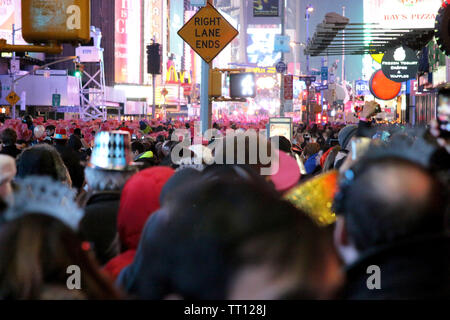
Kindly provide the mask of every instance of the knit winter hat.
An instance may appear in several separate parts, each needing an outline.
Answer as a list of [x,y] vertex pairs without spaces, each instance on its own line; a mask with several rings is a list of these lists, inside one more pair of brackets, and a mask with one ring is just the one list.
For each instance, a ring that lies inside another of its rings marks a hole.
[[352,137],[356,135],[358,127],[355,125],[348,125],[341,130],[338,135],[338,140],[340,145],[342,149],[346,149],[347,146]]

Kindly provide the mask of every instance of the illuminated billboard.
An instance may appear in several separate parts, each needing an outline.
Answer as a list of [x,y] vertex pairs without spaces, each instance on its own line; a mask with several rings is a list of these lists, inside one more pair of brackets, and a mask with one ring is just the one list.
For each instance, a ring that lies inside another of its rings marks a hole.
[[256,65],[260,67],[271,67],[275,65],[277,61],[281,60],[281,52],[274,52],[275,36],[280,34],[280,28],[248,28],[247,32],[248,34],[248,43],[247,50],[248,62]]
[[[364,24],[375,23],[377,28],[398,28],[411,29],[434,28],[437,13],[442,3],[442,0],[364,0]],[[375,61],[370,55],[363,56],[363,80],[369,80],[373,73],[381,67],[380,63]],[[366,38],[368,45],[371,39],[367,34]]]
[[184,5],[183,1],[171,1],[170,4],[170,34],[169,32],[170,40],[170,52],[175,54],[180,57],[183,55],[183,41],[177,34],[178,30],[182,28],[184,23]]
[[278,17],[279,15],[279,0],[253,0],[253,16],[256,17]]
[[142,79],[143,69],[141,63],[142,40],[141,23],[141,2],[129,0],[115,0],[115,83],[142,84]]
[[[16,28],[20,28],[21,24],[21,0],[9,0],[5,1],[0,1],[0,39],[6,39],[8,44],[12,44],[12,25],[15,24]],[[22,37],[21,31],[20,30],[16,32],[15,39],[15,44],[26,44]]]
[[[153,39],[156,43],[163,44],[167,41],[163,37],[163,0],[144,0],[144,28],[143,40],[145,45],[150,45]],[[152,84],[152,78],[150,74],[144,73],[144,84]],[[162,47],[163,61],[163,75],[165,71],[164,65],[166,61],[166,54],[165,49],[166,48]],[[161,84],[162,77],[156,77],[157,85]],[[144,70],[147,70],[147,62],[144,58]]]
[[376,23],[383,28],[412,28],[416,29],[423,28],[434,28],[437,13],[442,3],[442,0],[364,0],[364,23]]

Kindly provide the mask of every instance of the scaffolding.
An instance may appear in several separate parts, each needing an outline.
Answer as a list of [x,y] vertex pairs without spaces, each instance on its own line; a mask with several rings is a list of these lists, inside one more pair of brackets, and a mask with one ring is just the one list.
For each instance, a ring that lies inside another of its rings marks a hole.
[[99,119],[103,120],[107,120],[105,77],[104,60],[103,55],[104,49],[100,47],[101,35],[101,31],[95,27],[91,27],[91,36],[94,40],[94,46],[81,46],[76,49],[77,60],[76,62],[78,71],[81,71],[80,80],[80,89],[79,94],[81,103],[80,118],[86,121]]
[[79,77],[80,85],[80,89],[79,93],[81,104],[80,116],[82,120],[98,120],[96,119],[106,120],[106,108],[105,85],[105,76],[103,56],[103,49],[98,49],[94,47],[80,47],[77,49],[86,50],[93,50],[91,49],[99,50],[98,55],[98,61],[85,61],[77,54],[79,62],[83,64],[84,67],[93,66],[87,70],[93,70],[91,74],[83,68],[81,71],[81,76]]

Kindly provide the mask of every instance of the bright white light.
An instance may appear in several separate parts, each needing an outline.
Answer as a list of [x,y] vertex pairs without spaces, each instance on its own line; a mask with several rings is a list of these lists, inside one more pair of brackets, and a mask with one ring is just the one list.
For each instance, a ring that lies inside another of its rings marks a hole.
[[233,111],[233,115],[236,116],[238,115],[238,112],[237,111]]
[[331,112],[331,116],[334,117],[335,117],[336,113],[336,112],[334,108]]
[[308,5],[307,8],[307,12],[310,13],[314,12],[314,7],[311,6],[313,5]]
[[253,80],[253,76],[252,75],[248,75],[244,77],[241,83],[242,89],[242,95],[245,96],[253,96],[254,94],[254,88],[255,84]]
[[276,80],[272,77],[262,77],[257,80],[257,87],[260,89],[273,89],[275,85]]

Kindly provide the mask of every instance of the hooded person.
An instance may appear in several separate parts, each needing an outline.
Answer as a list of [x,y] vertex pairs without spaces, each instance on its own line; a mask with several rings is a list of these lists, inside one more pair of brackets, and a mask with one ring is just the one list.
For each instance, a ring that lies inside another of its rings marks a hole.
[[164,185],[171,178],[174,173],[173,169],[166,167],[157,167],[144,170],[136,174],[126,183],[121,196],[117,224],[121,248],[121,254],[109,261],[104,268],[104,271],[110,275],[113,279],[117,278],[122,269],[132,263],[138,246],[142,231],[148,218],[156,211],[160,208],[160,195]]
[[61,156],[70,174],[71,179],[73,184],[73,187],[79,190],[81,189],[84,183],[84,169],[81,163],[81,159],[79,154],[67,145],[68,138],[66,129],[57,129],[53,139],[55,144],[55,148]]

